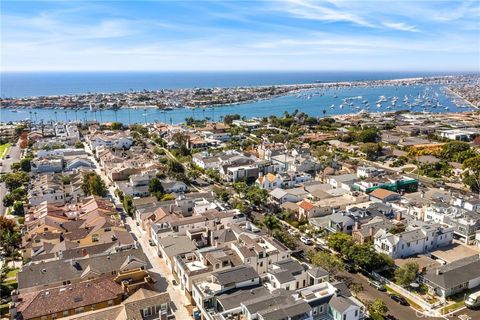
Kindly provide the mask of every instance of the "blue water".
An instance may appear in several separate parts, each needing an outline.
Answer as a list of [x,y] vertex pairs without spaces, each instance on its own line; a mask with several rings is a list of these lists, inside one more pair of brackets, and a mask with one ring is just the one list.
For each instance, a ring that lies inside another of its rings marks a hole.
[[[368,100],[370,107],[369,112],[376,112],[395,111],[409,109],[402,103],[405,95],[411,101],[425,92],[425,86],[412,86],[396,87],[386,86],[384,87],[362,87],[322,90],[323,95],[318,94],[308,95],[304,94],[300,96],[293,94],[272,99],[242,104],[202,109],[178,109],[164,112],[158,109],[122,109],[117,111],[109,110],[99,111],[81,110],[77,111],[69,110],[39,109],[19,109],[15,110],[9,109],[0,110],[0,121],[16,121],[30,119],[36,122],[56,120],[60,121],[69,120],[76,120],[87,121],[94,120],[103,122],[112,121],[117,121],[127,124],[158,121],[170,123],[179,123],[185,121],[186,117],[192,116],[196,119],[203,119],[207,117],[213,120],[221,120],[222,116],[229,114],[239,114],[248,118],[275,115],[280,116],[286,111],[291,112],[296,109],[309,115],[319,117],[323,116],[323,110],[326,110],[326,116],[351,113],[356,113],[365,106],[361,101]],[[438,94],[438,100],[444,107],[431,108],[427,111],[436,112],[445,112],[445,106],[451,112],[466,111],[471,109],[458,107],[451,101],[450,97],[444,94],[441,86],[430,86],[430,95]],[[342,99],[359,96],[363,98],[354,100],[354,105],[341,108]],[[382,94],[389,99],[381,108],[377,108],[375,103]],[[391,102],[391,98],[395,96],[399,98],[396,107],[386,108]],[[424,107],[418,106],[411,109],[411,111],[423,111]],[[317,92],[313,90],[309,93]],[[311,96],[310,100],[306,96]]]
[[70,94],[78,94],[92,92],[121,92],[170,88],[215,87],[227,87],[311,83],[317,81],[328,82],[366,80],[377,80],[427,76],[444,75],[448,74],[439,72],[434,73],[428,72],[2,72],[0,76],[0,97],[13,97],[42,96]]

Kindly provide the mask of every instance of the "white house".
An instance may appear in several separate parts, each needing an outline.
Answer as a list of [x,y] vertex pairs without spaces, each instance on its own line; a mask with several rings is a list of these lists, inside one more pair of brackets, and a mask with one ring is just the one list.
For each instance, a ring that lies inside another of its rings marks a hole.
[[440,247],[446,246],[451,244],[453,239],[453,228],[437,224],[424,224],[422,225],[409,225],[405,231],[394,235],[384,229],[380,229],[374,236],[374,248],[379,252],[384,253],[395,259],[398,258],[404,258],[418,254],[432,251]]

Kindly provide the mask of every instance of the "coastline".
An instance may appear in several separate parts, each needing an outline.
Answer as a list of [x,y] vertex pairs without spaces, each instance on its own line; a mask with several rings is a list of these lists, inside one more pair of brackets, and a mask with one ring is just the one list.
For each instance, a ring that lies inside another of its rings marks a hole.
[[[284,96],[302,93],[309,90],[334,90],[342,88],[375,87],[407,86],[422,85],[446,85],[469,79],[473,76],[438,76],[434,77],[416,77],[380,80],[325,82],[302,84],[289,84],[216,88],[165,89],[148,91],[148,90],[116,93],[97,93],[66,95],[57,95],[41,97],[17,98],[2,98],[1,109],[44,109],[48,108],[62,110],[93,110],[144,109],[156,109],[168,111],[174,109],[196,109],[219,108],[233,105],[251,103],[259,101],[273,99]],[[210,98],[225,95],[231,99],[239,94],[245,94],[249,97],[241,97],[239,101],[210,103],[203,101],[197,102],[192,95],[197,90],[204,90],[217,91],[211,94]],[[118,102],[119,98],[131,97],[149,95],[153,98],[164,99],[161,103],[142,105],[136,101],[115,107],[112,101]],[[92,102],[100,98],[107,99],[107,105],[97,106],[92,107]],[[478,108],[456,93],[454,93],[473,107]],[[277,90],[280,92],[264,92],[269,88],[273,91]],[[77,98],[77,102],[71,101]],[[104,96],[108,95],[110,100]],[[162,94],[161,98],[157,97]]]
[[460,100],[471,107],[475,109],[480,110],[480,107],[475,105],[471,102],[462,96],[457,92],[448,87],[445,87],[445,89],[448,93],[452,95],[456,98]]

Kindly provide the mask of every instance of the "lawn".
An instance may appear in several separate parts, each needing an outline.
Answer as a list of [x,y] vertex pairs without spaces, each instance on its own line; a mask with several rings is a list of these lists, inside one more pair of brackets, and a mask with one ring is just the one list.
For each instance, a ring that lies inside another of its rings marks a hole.
[[450,312],[460,308],[464,306],[464,301],[459,301],[447,306],[448,307],[443,308],[441,311],[442,314],[446,314],[450,313]]
[[7,279],[11,278],[15,278],[16,274],[19,272],[19,268],[17,268],[10,270],[7,274]]
[[0,145],[0,159],[4,159],[7,153],[11,146],[11,143],[8,143]]

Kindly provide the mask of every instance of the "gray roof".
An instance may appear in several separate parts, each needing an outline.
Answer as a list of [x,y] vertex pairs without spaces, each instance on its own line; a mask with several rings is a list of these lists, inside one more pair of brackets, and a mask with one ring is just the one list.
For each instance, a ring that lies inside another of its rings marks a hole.
[[162,248],[166,255],[170,258],[176,255],[184,253],[191,252],[197,249],[193,242],[186,236],[176,236],[174,237],[170,236],[168,237],[162,238],[158,240],[158,245]]
[[354,303],[349,299],[340,295],[336,295],[338,296],[333,296],[331,300],[329,302],[330,307],[331,307],[341,313],[345,312],[347,310],[352,306],[356,306],[356,304]]
[[295,279],[292,274],[292,273],[286,270],[282,269],[275,269],[277,270],[270,271],[270,274],[276,278],[281,284],[289,282],[296,280]]
[[316,278],[325,277],[323,276],[328,276],[329,274],[327,271],[320,267],[314,267],[310,269],[309,268],[308,272],[312,277]]
[[300,318],[301,315],[305,314],[309,314],[312,309],[309,304],[303,301],[294,301],[296,302],[283,306],[278,306],[278,308],[271,308],[264,311],[258,312],[264,320],[274,320],[293,319]]
[[452,288],[456,286],[467,282],[473,279],[480,277],[480,257],[476,255],[464,259],[458,260],[438,268],[430,270],[424,275],[424,279],[437,286],[446,289]]
[[111,275],[111,272],[130,268],[126,268],[129,262],[139,263],[148,267],[148,260],[141,248],[114,253],[90,257],[82,259],[76,259],[51,261],[43,263],[25,265],[22,270],[17,274],[18,286],[18,290],[36,286],[52,284],[69,280],[79,279],[83,275],[89,271],[94,271],[97,273]]
[[258,273],[250,266],[241,265],[236,267],[235,267],[222,271],[212,273],[212,276],[216,278],[221,285],[228,285],[232,283],[238,282],[242,282],[254,279],[259,277]]
[[239,290],[233,293],[225,293],[217,296],[217,301],[223,306],[223,310],[229,310],[237,307],[244,301],[245,301],[268,295],[269,291],[265,287],[261,286],[256,288],[251,289]]

